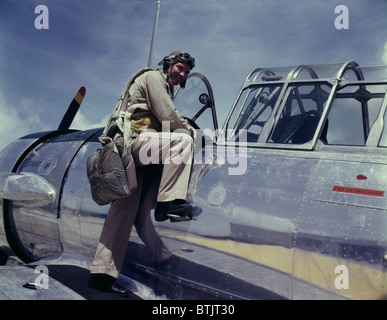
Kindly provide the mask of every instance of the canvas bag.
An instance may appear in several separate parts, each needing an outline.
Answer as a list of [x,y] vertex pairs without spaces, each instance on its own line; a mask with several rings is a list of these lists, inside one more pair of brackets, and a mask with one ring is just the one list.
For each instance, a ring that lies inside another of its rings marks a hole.
[[[131,85],[137,77],[148,71],[153,70],[152,68],[144,68],[133,75],[128,81],[124,91],[117,104],[102,134],[99,138],[103,147],[96,149],[92,155],[87,158],[87,174],[91,189],[92,198],[98,205],[105,205],[114,200],[127,197],[134,193],[137,187],[136,167],[131,152],[131,145],[132,141],[131,132],[131,114],[128,107],[129,102],[136,103],[135,99],[129,95],[129,89]],[[117,132],[121,132],[124,141],[122,156],[120,153],[113,139]]]

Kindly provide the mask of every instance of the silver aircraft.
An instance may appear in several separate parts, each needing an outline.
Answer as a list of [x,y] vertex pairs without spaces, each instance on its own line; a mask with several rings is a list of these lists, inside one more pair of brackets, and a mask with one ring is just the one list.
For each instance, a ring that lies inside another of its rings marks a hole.
[[[351,61],[339,64],[255,69],[247,76],[222,127],[218,126],[212,90],[206,78],[197,72],[189,76],[186,88],[177,92],[176,105],[180,112],[205,133],[204,143],[196,147],[193,169],[197,179],[192,191],[194,202],[203,211],[189,222],[155,222],[151,213],[155,230],[172,252],[171,270],[157,269],[152,255],[133,229],[122,273],[153,291],[159,296],[175,299],[386,299],[387,290],[387,132],[384,128],[387,104],[387,67],[363,67]],[[50,257],[70,256],[74,259],[92,260],[109,206],[98,206],[92,199],[86,173],[86,160],[100,144],[98,140],[102,128],[84,131],[68,130],[71,118],[56,131],[31,134],[19,139],[0,152],[0,191],[1,201],[0,248],[11,250],[26,264],[44,262]]]

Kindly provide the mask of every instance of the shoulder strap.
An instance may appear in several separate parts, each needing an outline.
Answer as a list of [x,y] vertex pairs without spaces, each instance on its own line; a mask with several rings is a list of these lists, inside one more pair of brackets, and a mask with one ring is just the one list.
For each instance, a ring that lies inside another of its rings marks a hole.
[[116,105],[100,138],[99,139],[103,145],[111,141],[112,137],[112,133],[115,129],[115,122],[118,118],[123,117],[123,113],[125,113],[130,98],[129,93],[129,89],[136,79],[138,77],[146,72],[154,70],[155,69],[147,67],[142,69],[138,71],[129,79],[123,92]]
[[136,72],[128,81],[124,91],[119,100],[121,100],[121,103],[119,109],[121,111],[125,111],[129,101],[129,89],[136,79],[138,77],[146,72],[154,70],[154,69],[147,67],[148,68],[144,68]]

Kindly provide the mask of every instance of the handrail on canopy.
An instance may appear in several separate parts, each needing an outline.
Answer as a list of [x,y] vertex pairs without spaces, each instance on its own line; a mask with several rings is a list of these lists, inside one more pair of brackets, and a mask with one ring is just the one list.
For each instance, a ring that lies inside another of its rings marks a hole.
[[[383,81],[387,80],[387,66],[381,69],[381,67],[362,67],[355,61],[349,61],[344,63],[313,65],[304,65],[283,67],[265,68],[258,68],[249,73],[244,82],[243,87],[253,84],[258,84],[263,82],[288,81],[296,80],[298,81],[315,79],[328,80],[336,79],[341,80],[347,75],[349,71],[353,71],[357,81],[364,81],[365,79],[364,70],[372,74],[371,80],[376,81],[383,79]],[[375,73],[380,73],[376,77]]]

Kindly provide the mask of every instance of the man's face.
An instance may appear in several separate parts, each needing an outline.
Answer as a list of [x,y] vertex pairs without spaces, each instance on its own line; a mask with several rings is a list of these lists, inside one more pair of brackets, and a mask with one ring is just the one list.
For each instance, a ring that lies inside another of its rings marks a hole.
[[189,65],[181,62],[178,62],[172,66],[170,73],[170,78],[173,84],[173,85],[177,85],[186,80],[191,70]]

